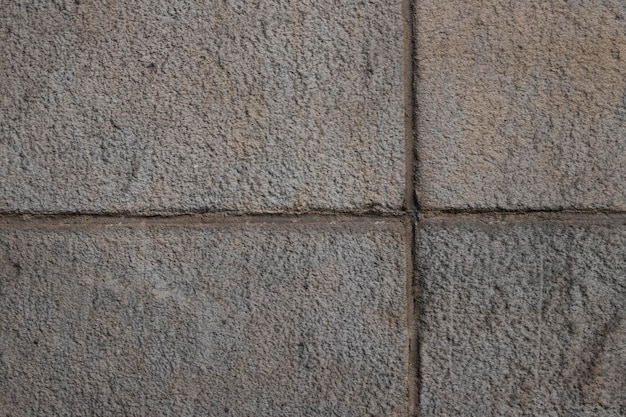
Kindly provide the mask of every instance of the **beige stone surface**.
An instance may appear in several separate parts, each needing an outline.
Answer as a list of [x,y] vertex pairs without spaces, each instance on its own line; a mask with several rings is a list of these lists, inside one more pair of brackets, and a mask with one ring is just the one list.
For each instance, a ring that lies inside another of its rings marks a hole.
[[107,223],[68,226],[23,224],[16,227],[0,227],[0,408],[2,416],[332,416],[407,416],[408,408],[407,310],[405,232],[401,221],[370,223],[359,222],[279,224],[233,222],[229,224],[152,224],[118,225]]
[[451,0],[424,0],[416,2],[417,54],[418,181],[417,191],[420,204],[425,208],[486,209],[626,209],[626,2],[619,0],[563,0],[545,1],[477,0],[462,2]]
[[41,2],[0,0],[0,211],[17,212],[149,213],[208,211],[274,212],[284,210],[399,210],[404,194],[404,114],[402,72],[402,21],[400,0],[384,1],[331,0],[127,1],[94,0]]

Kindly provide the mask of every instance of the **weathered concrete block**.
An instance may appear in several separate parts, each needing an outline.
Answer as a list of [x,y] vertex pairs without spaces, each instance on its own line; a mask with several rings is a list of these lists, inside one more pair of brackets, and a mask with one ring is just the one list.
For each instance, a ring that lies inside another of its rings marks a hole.
[[421,417],[477,416],[624,416],[626,412],[626,222],[615,224],[569,224],[553,221],[498,223],[483,223],[466,218],[467,221],[452,222],[428,221],[421,224],[418,236],[418,266],[420,298]]
[[406,273],[405,234],[400,222],[383,222],[375,225],[355,223],[292,225],[258,224],[175,226],[108,226],[104,225],[0,227],[0,410],[10,416],[94,415],[209,416],[405,416],[408,408],[407,388]]
[[466,2],[451,0],[425,0],[416,2],[418,79],[417,100],[419,172],[418,197],[423,207],[452,208],[552,209],[567,208],[626,209],[626,37],[626,3],[622,0],[567,1],[489,0]]
[[397,209],[403,204],[404,168],[401,0],[378,2],[313,0],[153,1],[58,1],[40,2],[3,0],[0,9],[0,210],[12,212],[184,212],[208,210],[269,211],[292,209],[382,210]]

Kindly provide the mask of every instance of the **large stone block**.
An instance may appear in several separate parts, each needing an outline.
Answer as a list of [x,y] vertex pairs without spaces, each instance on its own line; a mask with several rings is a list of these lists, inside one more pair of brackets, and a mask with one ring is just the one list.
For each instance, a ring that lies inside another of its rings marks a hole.
[[406,276],[405,233],[401,222],[378,223],[301,224],[149,225],[0,226],[0,408],[5,416],[101,415],[200,416],[404,416],[408,411]]
[[444,209],[626,209],[626,37],[626,2],[619,0],[568,1],[488,0],[461,2],[454,0],[424,0],[416,2],[418,79],[417,98],[419,173],[418,198],[423,207]]
[[419,325],[421,376],[420,415],[424,417],[551,416],[590,416],[618,417],[626,414],[626,222],[599,224],[570,224],[554,221],[484,223],[466,218],[458,222],[431,220],[421,224],[418,234],[418,264],[420,303]]
[[290,209],[388,210],[401,208],[404,190],[404,156],[401,0],[378,2],[314,0],[150,1],[0,1],[0,212],[182,212],[226,210],[268,212]]

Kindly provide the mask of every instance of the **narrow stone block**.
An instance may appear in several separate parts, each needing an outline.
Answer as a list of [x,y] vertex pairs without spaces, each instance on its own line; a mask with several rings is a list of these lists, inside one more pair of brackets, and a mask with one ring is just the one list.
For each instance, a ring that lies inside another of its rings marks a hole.
[[391,221],[372,225],[359,222],[334,224],[219,224],[190,226],[170,225],[100,225],[0,227],[0,410],[10,416],[94,415],[209,416],[405,416],[408,411],[407,314],[405,233],[402,223]]
[[402,206],[404,187],[404,154],[401,1],[376,2],[315,0],[151,1],[83,0],[79,1],[2,1],[0,14],[0,212],[27,212],[140,213],[214,211],[274,212],[284,210],[395,210]]
[[417,192],[422,207],[445,209],[626,209],[626,37],[626,4],[623,0],[573,1],[486,0],[467,2],[452,0],[425,0],[416,2],[417,104],[419,170]]
[[420,411],[422,417],[479,416],[623,416],[626,412],[626,313],[626,223],[603,224],[542,221],[480,222],[467,218],[463,220],[428,220],[420,225],[417,241],[420,308],[419,328],[421,376]]

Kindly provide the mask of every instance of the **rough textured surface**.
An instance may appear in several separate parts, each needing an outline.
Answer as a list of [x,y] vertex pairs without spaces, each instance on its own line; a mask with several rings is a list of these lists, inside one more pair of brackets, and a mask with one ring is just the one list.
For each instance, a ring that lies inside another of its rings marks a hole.
[[418,80],[419,176],[417,190],[421,206],[435,208],[502,208],[506,209],[609,208],[626,209],[626,37],[626,2],[622,0],[573,0],[535,1],[485,0],[466,2],[454,0],[425,0],[416,2]]
[[0,1],[0,134],[0,212],[155,212],[207,210],[272,211],[287,209],[398,209],[402,204],[404,173],[401,1],[240,0],[156,2],[152,1]]
[[170,416],[402,416],[407,414],[406,314],[404,232],[400,222],[371,224],[229,225],[136,227],[106,226],[0,228],[0,408],[3,416],[110,416],[133,415]]
[[626,225],[570,225],[552,222],[493,224],[475,222],[445,223],[433,222],[421,225],[418,238],[418,273],[420,277],[421,413],[422,417],[481,416],[593,416],[616,417],[626,415],[626,240]]

